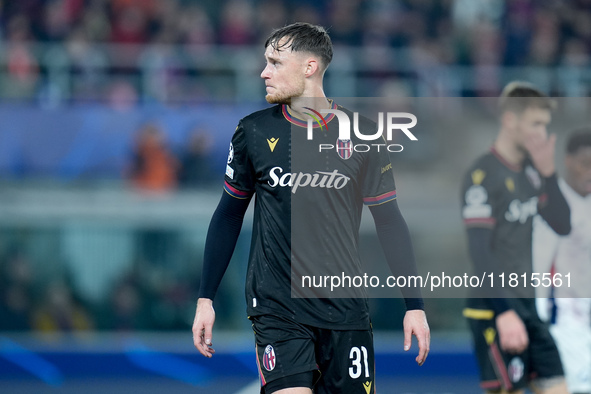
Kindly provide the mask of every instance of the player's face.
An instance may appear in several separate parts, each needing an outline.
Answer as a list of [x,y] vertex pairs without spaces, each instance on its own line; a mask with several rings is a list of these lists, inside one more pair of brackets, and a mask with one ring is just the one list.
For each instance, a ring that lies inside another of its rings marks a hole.
[[584,147],[577,150],[574,154],[570,154],[566,156],[565,162],[567,173],[568,182],[575,191],[581,195],[584,196],[591,194],[591,147]]
[[275,50],[272,45],[268,46],[265,51],[266,66],[260,75],[265,81],[267,102],[271,104],[290,104],[293,97],[298,97],[303,95],[305,87],[305,82],[306,58],[300,53],[291,51],[290,47],[281,47],[285,39],[281,40],[278,46],[281,50]]
[[540,108],[530,107],[523,112],[516,115],[514,123],[515,139],[517,145],[521,150],[525,151],[525,141],[532,139],[541,139],[545,140],[548,138],[547,127],[551,120],[551,114],[549,110]]

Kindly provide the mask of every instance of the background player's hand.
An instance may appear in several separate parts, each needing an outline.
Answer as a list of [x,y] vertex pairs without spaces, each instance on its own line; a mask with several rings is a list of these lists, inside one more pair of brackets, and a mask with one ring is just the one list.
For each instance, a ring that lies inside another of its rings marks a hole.
[[411,348],[412,337],[413,333],[417,338],[419,349],[419,353],[416,359],[416,361],[420,367],[425,361],[429,352],[430,344],[430,331],[425,313],[423,310],[410,310],[406,312],[403,322],[404,336],[404,350],[407,351]]
[[543,177],[548,177],[555,173],[555,151],[556,135],[552,134],[547,138],[542,135],[536,134],[527,137],[524,144],[530,156],[535,167]]
[[498,332],[500,345],[504,351],[514,354],[523,352],[527,347],[529,343],[529,340],[525,325],[521,319],[514,310],[509,310],[500,314],[496,318],[496,324]]
[[200,298],[197,303],[196,313],[192,329],[194,345],[203,356],[211,358],[215,351],[212,347],[212,331],[215,319],[215,314],[212,303],[212,300],[205,298]]

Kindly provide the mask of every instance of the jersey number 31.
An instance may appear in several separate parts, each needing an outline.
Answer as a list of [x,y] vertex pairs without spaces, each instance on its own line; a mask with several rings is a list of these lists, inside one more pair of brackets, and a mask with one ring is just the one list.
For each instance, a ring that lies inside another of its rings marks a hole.
[[[352,347],[350,351],[350,355],[349,357],[352,361],[352,365],[349,369],[349,374],[351,378],[356,379],[360,377],[364,368],[365,372],[365,377],[367,378],[371,375],[369,374],[368,359],[368,353],[366,347],[362,346],[360,347]],[[362,354],[363,356],[363,366],[362,363]]]

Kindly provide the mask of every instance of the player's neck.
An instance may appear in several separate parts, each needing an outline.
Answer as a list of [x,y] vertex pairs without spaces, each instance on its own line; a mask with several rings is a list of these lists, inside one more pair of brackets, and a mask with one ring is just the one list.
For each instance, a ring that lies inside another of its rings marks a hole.
[[512,165],[520,168],[525,158],[525,153],[516,146],[516,144],[511,141],[502,134],[504,133],[500,133],[493,146],[498,155],[502,157],[506,162]]
[[304,120],[309,118],[310,108],[316,111],[332,108],[332,104],[326,97],[321,88],[317,91],[311,92],[298,98],[293,98],[288,106],[291,114],[296,117]]

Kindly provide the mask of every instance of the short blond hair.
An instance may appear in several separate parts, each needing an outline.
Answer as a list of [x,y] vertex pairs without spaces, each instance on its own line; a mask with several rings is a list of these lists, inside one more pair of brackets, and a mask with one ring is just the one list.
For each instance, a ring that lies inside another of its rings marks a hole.
[[499,100],[499,108],[500,114],[509,111],[516,113],[522,113],[529,108],[538,108],[553,111],[556,107],[555,101],[543,93],[532,84],[524,81],[513,81],[506,85],[501,94]]

